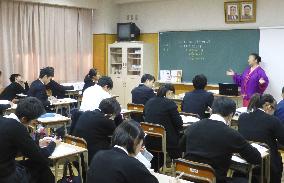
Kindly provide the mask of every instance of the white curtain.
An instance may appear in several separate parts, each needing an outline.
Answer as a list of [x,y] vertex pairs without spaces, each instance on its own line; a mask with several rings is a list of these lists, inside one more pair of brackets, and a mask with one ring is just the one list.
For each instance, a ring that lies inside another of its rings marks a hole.
[[24,79],[30,82],[38,78],[40,68],[51,66],[55,68],[55,80],[59,82],[69,82],[82,81],[85,75],[92,66],[92,10],[88,9],[73,8],[21,2],[9,1],[0,1],[0,68],[3,77],[4,85],[8,84],[9,75],[13,73],[18,73],[23,75]]

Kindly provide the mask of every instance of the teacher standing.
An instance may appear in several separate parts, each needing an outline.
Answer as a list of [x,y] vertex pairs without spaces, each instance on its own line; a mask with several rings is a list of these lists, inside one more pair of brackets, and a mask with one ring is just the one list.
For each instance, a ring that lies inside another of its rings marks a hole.
[[266,75],[265,71],[260,67],[259,63],[261,62],[261,58],[258,54],[254,53],[253,53],[249,55],[248,61],[249,67],[246,68],[244,72],[240,75],[236,73],[231,69],[225,73],[229,76],[232,76],[234,83],[241,87],[241,93],[243,97],[243,106],[246,107],[248,106],[251,96],[256,93],[263,94],[269,83],[268,77]]

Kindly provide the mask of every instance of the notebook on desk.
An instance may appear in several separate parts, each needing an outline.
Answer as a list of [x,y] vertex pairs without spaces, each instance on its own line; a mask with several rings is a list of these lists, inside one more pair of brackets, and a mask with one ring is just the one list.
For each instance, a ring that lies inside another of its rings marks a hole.
[[239,95],[238,92],[238,85],[230,83],[219,83],[219,94],[222,95],[234,96],[238,96]]

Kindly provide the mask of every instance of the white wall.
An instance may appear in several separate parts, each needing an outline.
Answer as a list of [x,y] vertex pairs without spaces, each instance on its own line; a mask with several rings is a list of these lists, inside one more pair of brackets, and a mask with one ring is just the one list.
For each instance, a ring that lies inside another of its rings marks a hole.
[[98,0],[98,6],[96,10],[94,12],[94,23],[93,27],[94,27],[93,32],[96,34],[105,33],[114,34],[117,32],[116,29],[116,25],[119,21],[119,8],[117,4],[112,0]]
[[98,0],[16,0],[19,1],[23,1],[27,2],[40,3],[56,5],[67,6],[74,7],[87,8],[92,9],[96,9],[98,5]]
[[224,0],[162,0],[164,1],[150,2],[130,3],[121,5],[119,6],[120,12],[120,22],[127,22],[126,18],[128,14],[137,14],[139,20],[135,21],[143,33],[151,33],[169,30],[188,30],[229,29],[252,28],[257,28],[261,26],[275,26],[284,25],[284,0],[257,0],[257,23],[237,24],[225,24],[224,17]]

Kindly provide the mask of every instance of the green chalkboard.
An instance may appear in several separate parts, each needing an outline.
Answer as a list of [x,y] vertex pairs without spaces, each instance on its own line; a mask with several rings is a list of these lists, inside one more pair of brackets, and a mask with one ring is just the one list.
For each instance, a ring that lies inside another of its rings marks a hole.
[[212,30],[208,31],[195,31],[173,32],[159,32],[159,70],[182,70],[183,74],[182,81],[187,82],[191,82],[193,77],[197,74],[202,74],[206,75],[210,84],[216,84],[220,82],[232,82],[231,78],[226,76],[226,70],[231,68],[236,72],[242,72],[248,65],[248,55],[253,52],[258,53],[259,49],[259,41],[260,35],[259,30]]

